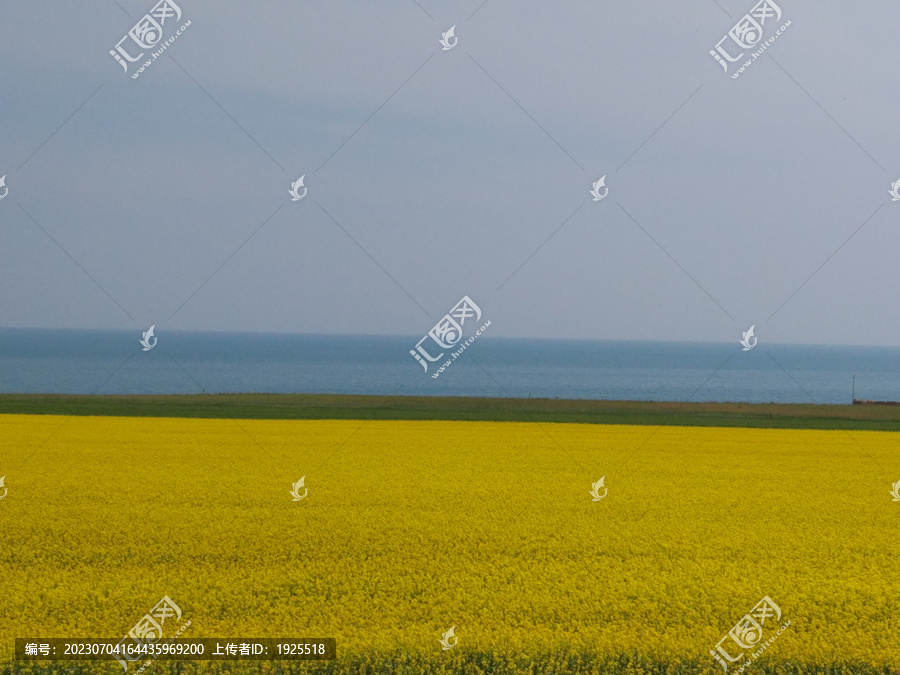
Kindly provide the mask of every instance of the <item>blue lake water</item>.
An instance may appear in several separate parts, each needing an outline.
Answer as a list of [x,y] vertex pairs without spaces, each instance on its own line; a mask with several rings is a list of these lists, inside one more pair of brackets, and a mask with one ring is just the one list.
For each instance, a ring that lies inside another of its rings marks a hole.
[[900,400],[900,347],[843,347],[761,344],[747,353],[737,344],[502,339],[484,336],[477,340],[436,380],[429,376],[409,353],[420,337],[304,335],[167,332],[158,335],[156,348],[142,352],[139,331],[76,331],[1,329],[0,334],[0,393],[142,394],[244,392],[426,395],[606,399],[631,400],[849,403],[854,372],[858,399]]

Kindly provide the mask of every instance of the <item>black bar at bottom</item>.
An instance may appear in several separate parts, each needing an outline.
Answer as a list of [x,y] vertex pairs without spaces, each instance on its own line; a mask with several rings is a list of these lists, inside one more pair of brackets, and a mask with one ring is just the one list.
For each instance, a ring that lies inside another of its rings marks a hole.
[[43,638],[33,639],[15,638],[15,655],[17,659],[30,661],[41,660],[96,660],[111,659],[137,664],[147,660],[332,660],[336,659],[336,638],[185,638],[139,639],[129,637],[125,639],[66,638]]

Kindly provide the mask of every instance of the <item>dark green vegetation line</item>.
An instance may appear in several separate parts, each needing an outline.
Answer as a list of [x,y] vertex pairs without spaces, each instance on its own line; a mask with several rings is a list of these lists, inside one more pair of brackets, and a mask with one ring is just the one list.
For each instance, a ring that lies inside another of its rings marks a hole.
[[854,429],[900,431],[900,406],[714,403],[690,403],[540,399],[515,399],[444,397],[312,395],[307,394],[203,394],[197,395],[127,395],[105,396],[43,395],[0,395],[0,413],[111,416],[142,416],[198,418],[443,420],[706,426],[817,429]]
[[[403,652],[357,655],[329,661],[157,661],[151,666],[157,675],[469,675],[533,675],[537,673],[551,673],[558,675],[719,675],[722,671],[697,658],[668,660],[641,654],[604,655],[574,652],[562,647],[554,652],[525,655],[518,653],[504,653],[469,650],[437,655]],[[804,663],[763,655],[753,666],[754,675],[897,675],[896,665],[824,661]],[[107,662],[72,662],[73,668],[63,661],[53,665],[43,662],[20,662],[0,667],[0,675],[59,675],[63,673],[117,673]]]

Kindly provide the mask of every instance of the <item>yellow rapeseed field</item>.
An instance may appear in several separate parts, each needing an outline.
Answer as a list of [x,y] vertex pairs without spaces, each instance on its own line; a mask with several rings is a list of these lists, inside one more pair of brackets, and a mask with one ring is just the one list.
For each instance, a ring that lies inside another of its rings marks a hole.
[[[422,421],[275,421],[1,415],[0,468],[8,493],[0,502],[0,672],[11,664],[14,637],[121,637],[165,594],[178,604],[192,623],[183,637],[335,637],[338,661],[284,666],[293,672],[476,673],[523,672],[722,673],[708,652],[765,595],[774,600],[792,624],[747,671],[794,674],[843,665],[846,672],[900,672],[900,508],[888,492],[900,475],[900,435],[887,432]],[[191,663],[180,672],[277,672],[277,662]],[[122,672],[115,662],[82,662],[82,672]],[[590,486],[605,475],[606,497],[593,502]],[[438,640],[453,625],[458,645],[445,651]],[[294,502],[289,490],[303,476],[308,494]],[[52,662],[24,666],[21,672],[54,673]],[[150,673],[176,672],[176,662],[156,662]]]

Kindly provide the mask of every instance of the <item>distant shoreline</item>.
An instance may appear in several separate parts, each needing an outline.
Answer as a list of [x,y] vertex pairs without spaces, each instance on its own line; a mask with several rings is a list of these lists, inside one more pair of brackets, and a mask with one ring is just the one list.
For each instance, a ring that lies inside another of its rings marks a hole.
[[852,399],[900,400],[900,348],[796,346],[766,342],[747,353],[737,343],[703,343],[514,339],[486,335],[455,360],[450,372],[434,377],[460,347],[429,353],[439,361],[416,360],[409,352],[423,337],[385,337],[194,333],[168,331],[156,325],[156,347],[144,352],[141,343],[142,332],[83,331],[79,333],[0,330],[0,392],[9,394],[144,395],[268,392],[272,393],[315,392],[339,395],[491,397],[625,401],[669,400],[673,401],[850,404]]
[[0,394],[0,414],[32,414],[203,418],[280,419],[438,420],[647,425],[900,431],[900,406],[760,403],[699,403],[558,399],[296,394],[105,395]]

